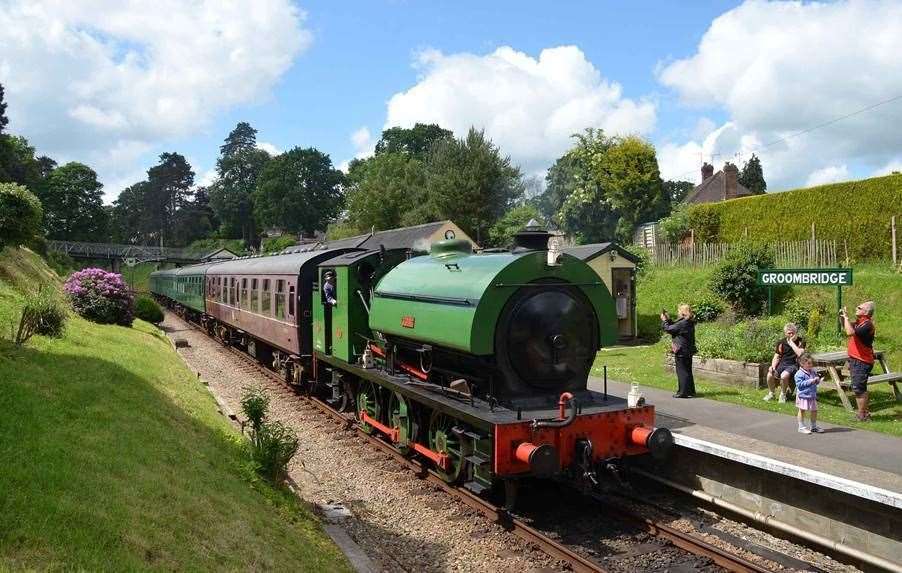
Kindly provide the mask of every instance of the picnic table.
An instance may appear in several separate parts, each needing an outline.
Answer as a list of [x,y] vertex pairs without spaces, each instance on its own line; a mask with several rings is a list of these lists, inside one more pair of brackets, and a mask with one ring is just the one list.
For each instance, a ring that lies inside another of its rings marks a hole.
[[[849,357],[847,351],[838,351],[812,354],[814,367],[822,368],[828,372],[831,380],[845,408],[851,411],[855,410],[845,392],[844,387],[850,385],[843,375],[842,369],[846,364]],[[901,399],[899,390],[897,386],[897,381],[902,381],[902,372],[896,373],[890,371],[886,363],[883,351],[875,351],[875,358],[883,370],[882,374],[869,376],[867,384],[889,383],[892,388],[894,397],[897,402]]]

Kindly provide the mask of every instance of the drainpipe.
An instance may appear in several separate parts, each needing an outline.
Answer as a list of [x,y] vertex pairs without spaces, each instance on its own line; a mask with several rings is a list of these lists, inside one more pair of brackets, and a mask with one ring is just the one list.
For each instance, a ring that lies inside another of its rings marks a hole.
[[898,572],[902,570],[898,564],[874,555],[869,554],[835,541],[813,533],[802,531],[795,527],[776,519],[772,516],[750,511],[706,492],[683,485],[650,473],[638,468],[631,468],[631,471],[680,491],[764,525],[801,538],[812,543],[825,547],[854,559],[885,570]]

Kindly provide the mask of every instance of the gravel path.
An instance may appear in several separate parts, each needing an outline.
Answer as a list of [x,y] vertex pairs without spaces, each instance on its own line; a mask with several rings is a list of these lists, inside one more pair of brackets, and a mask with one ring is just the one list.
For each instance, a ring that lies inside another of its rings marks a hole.
[[313,504],[341,503],[353,512],[353,518],[342,520],[341,525],[383,571],[458,571],[531,572],[560,571],[562,565],[415,476],[383,453],[374,451],[351,431],[335,430],[335,424],[299,399],[287,399],[277,384],[246,366],[217,342],[187,325],[174,314],[167,312],[163,327],[170,337],[185,338],[190,346],[177,350],[209,386],[210,390],[235,413],[240,413],[240,397],[245,387],[260,387],[271,397],[270,416],[291,426],[301,439],[301,448],[290,468],[290,475],[300,488],[302,498]]

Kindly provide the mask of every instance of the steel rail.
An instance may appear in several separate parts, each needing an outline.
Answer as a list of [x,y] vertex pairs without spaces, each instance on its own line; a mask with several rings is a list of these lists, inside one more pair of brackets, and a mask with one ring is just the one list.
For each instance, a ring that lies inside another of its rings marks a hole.
[[[277,384],[285,391],[289,392],[330,417],[346,429],[353,430],[366,441],[415,472],[418,477],[440,488],[445,492],[527,542],[534,544],[551,557],[567,562],[575,573],[603,573],[607,571],[600,564],[585,557],[537,530],[507,511],[461,488],[447,483],[418,460],[406,457],[385,441],[364,431],[353,417],[338,412],[317,398],[301,393],[275,372],[268,368],[246,353],[232,346],[222,345],[232,354]],[[771,573],[771,570],[715,546],[689,533],[681,531],[665,524],[632,512],[625,508],[612,506],[598,494],[589,494],[591,498],[605,503],[605,509],[624,521],[632,523],[654,536],[665,540],[677,547],[694,555],[707,558],[727,570],[742,573]],[[207,335],[202,327],[180,316],[185,323]],[[211,337],[214,341],[223,342]]]

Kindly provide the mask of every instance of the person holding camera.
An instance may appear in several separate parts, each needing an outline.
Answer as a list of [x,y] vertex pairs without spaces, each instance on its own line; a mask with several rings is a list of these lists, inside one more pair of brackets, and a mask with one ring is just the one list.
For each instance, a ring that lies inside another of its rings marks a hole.
[[783,331],[784,336],[775,346],[774,353],[767,377],[767,382],[769,390],[763,399],[767,401],[773,400],[778,382],[780,387],[778,402],[782,403],[786,402],[786,398],[790,391],[790,385],[799,367],[798,357],[803,354],[806,344],[803,338],[798,336],[798,327],[792,322],[785,324]]
[[869,396],[867,386],[868,378],[873,368],[875,360],[873,345],[875,334],[875,327],[872,320],[876,304],[872,301],[866,301],[856,307],[854,323],[850,321],[845,308],[840,309],[840,315],[845,333],[848,338],[848,367],[851,379],[851,388],[856,398],[858,409],[856,416],[857,421],[870,421],[869,404]]
[[690,306],[684,303],[679,305],[677,321],[672,321],[666,310],[662,309],[660,316],[663,330],[672,336],[671,349],[674,355],[674,362],[678,380],[678,390],[673,396],[677,398],[691,398],[695,396],[695,389],[692,368],[692,356],[696,353],[695,330],[694,316]]

